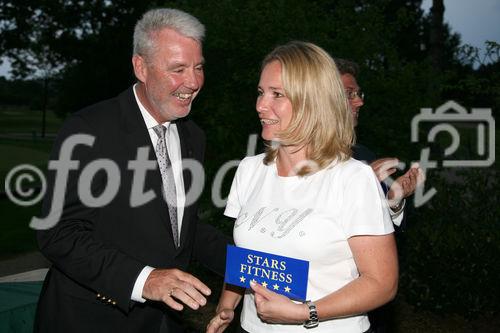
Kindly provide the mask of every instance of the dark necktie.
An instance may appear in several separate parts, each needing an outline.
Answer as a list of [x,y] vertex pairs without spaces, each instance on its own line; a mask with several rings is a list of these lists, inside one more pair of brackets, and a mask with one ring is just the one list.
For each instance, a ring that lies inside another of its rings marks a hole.
[[166,128],[160,124],[153,128],[158,137],[156,148],[157,157],[163,183],[164,197],[167,202],[174,242],[176,247],[179,247],[177,212],[177,198],[174,177],[171,162],[168,154],[168,150],[166,144]]

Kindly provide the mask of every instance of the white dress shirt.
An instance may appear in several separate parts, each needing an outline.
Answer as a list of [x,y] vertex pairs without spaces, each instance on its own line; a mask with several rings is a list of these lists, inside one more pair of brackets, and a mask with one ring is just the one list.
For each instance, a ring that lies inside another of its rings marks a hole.
[[[178,232],[178,238],[180,242],[180,236],[182,225],[182,221],[185,203],[185,195],[184,184],[182,174],[182,160],[180,142],[177,128],[175,123],[166,122],[161,124],[167,128],[166,135],[166,143],[168,151],[168,154],[172,164],[172,168],[176,190],[177,200]],[[136,91],[136,85],[133,86],[134,95],[149,133],[153,147],[156,147],[158,137],[152,128],[158,125],[158,123],[139,100]],[[154,269],[152,266],[145,266],[137,278],[132,292],[131,299],[134,301],[142,303],[146,301],[142,296],[143,289],[146,281],[149,275]]]

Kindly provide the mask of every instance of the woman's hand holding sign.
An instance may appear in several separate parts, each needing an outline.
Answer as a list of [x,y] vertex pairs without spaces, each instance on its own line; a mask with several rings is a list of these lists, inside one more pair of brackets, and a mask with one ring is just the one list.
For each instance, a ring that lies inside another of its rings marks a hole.
[[218,310],[216,314],[211,320],[207,326],[206,333],[222,333],[229,325],[233,319],[234,317],[234,311],[233,309],[223,308],[225,309]]
[[255,303],[258,315],[263,321],[270,323],[302,323],[309,318],[309,311],[307,306],[302,303],[295,303],[285,296],[276,293],[257,283],[250,282],[250,286],[255,294]]
[[216,310],[216,314],[211,320],[207,326],[206,333],[222,333],[229,326],[232,321],[234,317],[234,310],[240,301],[243,296],[245,289],[237,286],[232,285],[224,284],[223,291],[218,305]]

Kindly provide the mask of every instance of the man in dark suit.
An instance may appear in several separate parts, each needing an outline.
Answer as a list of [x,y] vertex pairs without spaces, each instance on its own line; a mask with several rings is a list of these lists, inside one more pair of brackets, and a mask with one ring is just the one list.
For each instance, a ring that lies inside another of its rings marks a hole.
[[[385,192],[390,209],[391,217],[395,226],[399,227],[403,225],[404,217],[405,199],[414,193],[417,186],[424,181],[423,171],[418,165],[414,165],[404,174],[396,179],[390,187],[384,183],[388,177],[397,171],[397,166],[400,161],[396,158],[383,158],[377,159],[375,154],[368,148],[358,143],[353,148],[353,158],[366,162],[371,166],[382,185]],[[359,86],[356,79],[359,72],[359,68],[357,64],[351,61],[344,59],[336,58],[335,61],[341,77],[348,99],[354,122],[354,126],[357,126],[360,108],[364,105],[364,95]]]
[[[219,274],[224,274],[226,237],[208,225],[198,222],[196,198],[204,179],[196,167],[202,164],[205,145],[204,133],[188,117],[192,102],[202,87],[204,81],[202,47],[204,27],[196,18],[177,9],[156,9],[146,13],[136,25],[134,33],[134,51],[132,63],[138,82],[115,98],[93,105],[74,114],[65,122],[54,144],[51,160],[62,160],[70,141],[80,140],[71,150],[72,166],[66,175],[49,170],[49,187],[43,207],[44,216],[60,215],[54,227],[36,232],[40,250],[53,264],[46,277],[38,305],[35,332],[183,332],[179,312],[186,306],[195,310],[204,305],[211,291],[203,282],[185,271],[193,257]],[[61,189],[61,180],[67,182],[61,204],[55,192]],[[60,203],[62,211],[54,209]]]
[[[384,182],[390,175],[394,173],[399,162],[398,158],[385,158],[377,159],[375,154],[368,148],[360,144],[356,144],[353,148],[353,158],[366,162],[372,167],[386,194],[391,218],[395,227],[396,231],[403,230],[405,221],[405,199],[414,193],[417,186],[421,184],[424,180],[423,170],[417,165],[413,165],[406,173],[396,179],[390,187]],[[359,72],[359,68],[357,64],[351,61],[337,58],[335,62],[340,73],[341,77],[349,102],[355,126],[357,125],[360,108],[364,105],[364,96],[357,82],[356,78]],[[377,333],[384,333],[389,332],[388,323],[391,316],[391,302],[368,313],[371,325],[370,332]]]

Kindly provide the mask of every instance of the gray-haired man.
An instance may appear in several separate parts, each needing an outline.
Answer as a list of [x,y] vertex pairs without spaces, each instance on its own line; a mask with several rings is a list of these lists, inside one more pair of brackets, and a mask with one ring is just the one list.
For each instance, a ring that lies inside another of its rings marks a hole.
[[[75,146],[71,159],[79,161],[79,168],[69,172],[61,217],[53,228],[36,232],[41,251],[53,264],[46,278],[38,306],[35,331],[48,332],[182,332],[182,325],[177,312],[187,306],[195,310],[206,304],[206,297],[212,292],[204,283],[186,271],[190,260],[194,258],[220,274],[224,273],[226,237],[211,227],[198,221],[196,199],[188,196],[190,189],[202,187],[202,177],[185,169],[185,162],[199,164],[203,162],[205,138],[202,130],[186,117],[190,111],[192,102],[202,87],[204,81],[202,47],[204,27],[196,18],[184,12],[173,9],[158,9],[147,12],[137,24],[134,33],[134,51],[132,63],[138,82],[117,97],[86,108],[72,115],[64,124],[55,142],[51,160],[57,160],[65,140],[75,134],[87,134],[94,138],[93,144]],[[85,168],[93,161],[111,160],[118,168],[119,174],[96,173],[88,190],[96,197],[103,192],[111,178],[120,176],[118,192],[109,203],[100,207],[91,207],[83,202],[78,188]],[[50,189],[44,203],[43,213],[49,214],[57,174],[51,173],[49,179]],[[146,149],[148,163],[139,168],[139,147]],[[142,195],[143,201],[137,202],[137,192]]]

